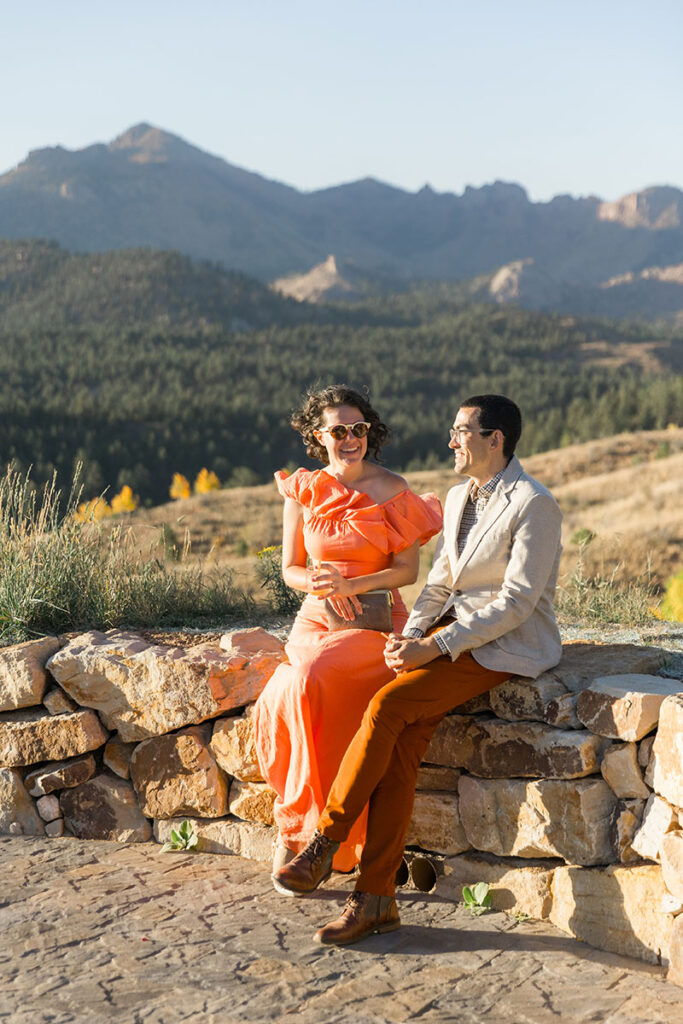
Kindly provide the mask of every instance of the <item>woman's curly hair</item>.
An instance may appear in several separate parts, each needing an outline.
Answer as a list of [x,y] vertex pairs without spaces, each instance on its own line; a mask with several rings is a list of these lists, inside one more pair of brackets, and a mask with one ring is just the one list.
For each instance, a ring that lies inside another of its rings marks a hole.
[[343,406],[351,406],[359,409],[364,420],[371,424],[367,437],[367,448],[365,459],[371,454],[379,463],[381,447],[389,441],[391,432],[370,403],[367,388],[361,393],[346,385],[338,384],[319,389],[309,389],[303,406],[294,412],[290,421],[292,427],[302,435],[308,457],[316,459],[326,465],[329,461],[326,449],[315,437],[314,431],[323,428],[325,409]]

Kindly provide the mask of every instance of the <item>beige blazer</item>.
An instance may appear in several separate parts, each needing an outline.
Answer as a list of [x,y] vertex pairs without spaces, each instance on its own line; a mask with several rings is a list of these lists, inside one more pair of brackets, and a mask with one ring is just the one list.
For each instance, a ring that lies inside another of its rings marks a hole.
[[518,459],[513,456],[478,522],[473,527],[462,551],[458,550],[457,539],[463,508],[473,481],[458,484],[449,491],[445,505],[443,530],[439,537],[432,568],[405,627],[426,630],[450,610],[457,620],[440,632],[454,660],[467,649],[484,668],[532,677],[557,664],[561,655],[561,643],[553,608],[560,554],[561,511],[548,489],[525,473]]

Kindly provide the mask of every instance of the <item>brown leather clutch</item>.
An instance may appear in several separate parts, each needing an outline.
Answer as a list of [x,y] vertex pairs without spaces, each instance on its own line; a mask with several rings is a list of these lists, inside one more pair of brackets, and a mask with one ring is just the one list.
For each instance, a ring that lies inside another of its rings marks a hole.
[[391,632],[393,628],[392,616],[393,596],[391,590],[374,590],[356,596],[362,607],[362,613],[356,613],[356,617],[350,621],[339,616],[326,600],[326,612],[329,630],[333,631],[349,629],[358,629],[375,630],[383,632]]

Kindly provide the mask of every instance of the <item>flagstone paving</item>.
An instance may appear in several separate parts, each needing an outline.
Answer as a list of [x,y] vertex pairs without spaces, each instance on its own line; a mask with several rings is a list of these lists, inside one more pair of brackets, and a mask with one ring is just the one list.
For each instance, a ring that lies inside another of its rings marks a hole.
[[346,949],[325,949],[312,943],[314,928],[334,916],[352,881],[336,874],[324,890],[309,899],[285,899],[272,890],[266,866],[232,857],[203,854],[162,854],[155,844],[130,845],[21,837],[0,838],[0,1021],[15,1024],[89,1024],[93,1022],[230,1024],[273,1021],[302,1024],[379,1024],[410,1021],[503,1024],[584,1024],[683,1024],[683,990],[665,982],[662,970],[589,948],[544,923],[520,922],[497,912],[473,918],[463,907],[403,889],[399,898],[403,929]]

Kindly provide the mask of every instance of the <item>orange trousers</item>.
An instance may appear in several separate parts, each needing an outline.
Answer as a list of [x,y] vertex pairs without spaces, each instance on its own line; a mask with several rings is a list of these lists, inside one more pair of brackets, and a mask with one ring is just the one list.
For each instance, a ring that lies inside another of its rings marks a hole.
[[511,674],[489,670],[479,665],[467,651],[453,662],[446,656],[440,656],[419,669],[399,674],[375,694],[368,705],[361,724],[345,754],[329,793],[325,809],[319,819],[318,828],[328,838],[343,843],[352,825],[368,803],[369,807],[366,841],[361,858],[356,890],[392,897],[395,891],[395,877],[402,859],[406,835],[412,814],[417,771],[436,726],[450,709],[504,681]]

